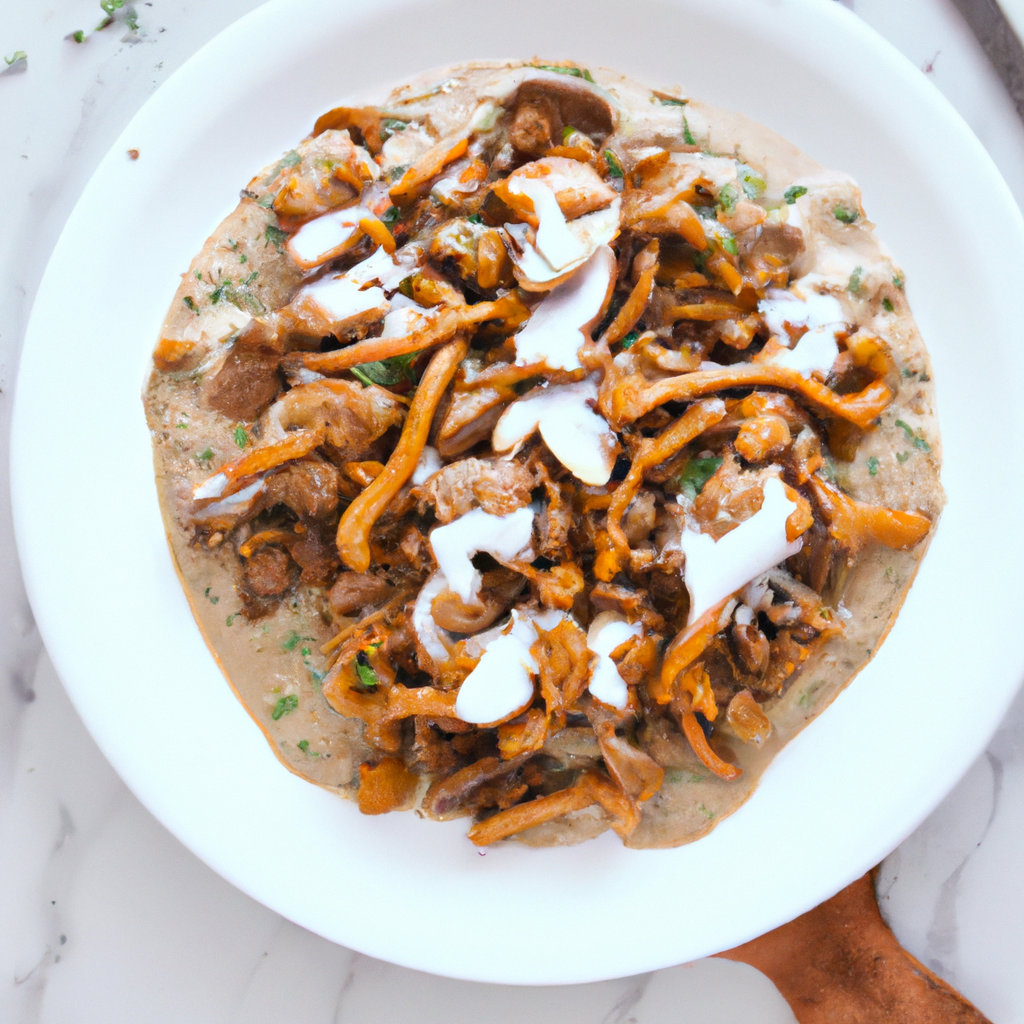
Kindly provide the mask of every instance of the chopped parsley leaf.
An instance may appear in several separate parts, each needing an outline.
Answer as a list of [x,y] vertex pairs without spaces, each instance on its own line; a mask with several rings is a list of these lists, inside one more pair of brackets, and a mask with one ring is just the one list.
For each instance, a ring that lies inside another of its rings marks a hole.
[[763,177],[747,164],[738,162],[738,173],[746,197],[751,200],[758,198],[765,192],[766,184]]
[[589,71],[590,70],[584,69],[583,76],[585,80],[592,84],[596,84],[596,83]]
[[234,613],[227,616],[225,621],[227,626],[230,627],[234,624],[233,623],[240,613]]
[[655,98],[661,105],[670,106],[687,106],[688,100],[662,96],[656,96]]
[[724,460],[720,457],[689,459],[675,481],[680,493],[692,501],[700,494],[706,484],[719,468]]
[[709,810],[702,802],[698,806],[698,810],[710,821],[714,819],[717,814],[713,811]]
[[198,313],[198,308],[194,300],[191,296],[186,296],[183,298],[183,302],[190,311],[194,313]]
[[562,140],[564,144],[567,141],[570,135],[577,131],[572,125],[565,125],[562,130]]
[[291,630],[281,645],[283,650],[288,651],[293,651],[303,639],[295,630]]
[[904,281],[901,276],[897,275],[892,278],[892,282],[895,287],[900,290],[904,290]]
[[219,596],[211,596],[210,592],[213,587],[208,587],[205,589],[204,596],[213,604],[217,604],[219,601]]
[[905,463],[910,457],[912,453],[904,451],[906,452],[897,453],[896,457],[898,462],[901,464]]
[[282,157],[264,180],[263,184],[268,185],[272,183],[283,170],[294,167],[300,164],[302,159],[301,155],[295,150],[291,150]]
[[245,429],[242,425],[238,425],[234,430],[233,434],[236,445],[241,449],[243,449],[250,443],[250,439]]
[[851,225],[856,222],[860,213],[856,210],[852,210],[841,204],[834,207],[833,212],[835,218],[844,224]]
[[312,757],[319,758],[321,755],[317,752],[309,750],[309,741],[304,739],[297,742],[297,747],[305,754]]
[[390,230],[399,220],[401,216],[401,210],[396,206],[391,206],[381,214],[380,219]]
[[265,246],[273,244],[279,252],[283,252],[282,247],[288,238],[288,233],[277,226],[268,224],[265,230]]
[[268,209],[272,207],[277,194],[268,192],[257,200],[257,205],[263,208]]
[[468,216],[467,219],[470,223],[477,224],[482,224],[482,218],[480,214],[475,213]]
[[83,43],[85,40],[85,35],[84,31],[80,29],[81,30],[77,30],[71,34],[71,38],[77,43]]
[[588,71],[575,67],[570,67],[546,65],[531,65],[538,69],[585,79],[594,84],[594,80]]
[[862,286],[862,280],[863,268],[858,265],[853,271],[850,277],[847,288],[850,293],[855,294],[860,293]]
[[621,179],[625,177],[621,164],[615,154],[607,148],[604,152],[604,157],[609,170],[609,175],[613,178]]
[[901,419],[896,419],[895,425],[904,431],[908,438],[908,439],[913,440],[915,436],[913,429],[904,421]]
[[239,258],[239,263],[244,264],[248,262],[248,258],[246,254],[242,253]]
[[386,117],[381,119],[379,133],[382,144],[392,137],[395,133],[404,131],[408,126],[407,122],[391,117]]
[[236,251],[238,247],[238,241],[229,239],[228,240],[230,247],[232,251]]
[[784,198],[787,204],[793,205],[799,197],[805,195],[808,191],[807,187],[794,185],[787,189],[784,193]]
[[738,198],[737,188],[731,183],[727,183],[719,192],[717,203],[724,213],[729,214],[734,212]]
[[928,442],[922,437],[919,436],[914,438],[913,443],[914,447],[926,453],[930,453],[931,448]]
[[628,350],[638,339],[640,334],[636,330],[632,330],[622,339],[622,350]]
[[894,313],[894,306],[891,300],[886,296],[882,301],[882,305],[885,311],[889,313]]
[[290,713],[294,712],[298,706],[298,696],[294,694],[289,694],[278,699],[272,711],[272,717],[275,721]]
[[684,140],[687,145],[697,145],[689,126],[688,121],[684,116]]
[[867,459],[867,467],[869,475],[873,477],[877,475],[879,468],[879,463],[877,457],[872,456]]
[[738,246],[734,235],[730,232],[723,232],[719,240],[722,249],[726,252],[734,256],[738,256]]
[[369,658],[365,651],[360,651],[357,655],[355,661],[355,666],[357,675],[362,686],[368,689],[376,688],[379,682],[379,678],[369,662]]
[[387,386],[391,386],[407,380],[415,384],[417,379],[411,367],[417,353],[395,356],[385,360],[366,363],[353,367],[351,372],[366,385],[371,383]]
[[300,655],[304,658],[308,658],[311,653],[311,649],[307,646],[303,646],[300,650]]
[[195,457],[196,462],[201,466],[207,466],[212,461],[214,454],[211,448],[207,447],[203,452],[197,454]]

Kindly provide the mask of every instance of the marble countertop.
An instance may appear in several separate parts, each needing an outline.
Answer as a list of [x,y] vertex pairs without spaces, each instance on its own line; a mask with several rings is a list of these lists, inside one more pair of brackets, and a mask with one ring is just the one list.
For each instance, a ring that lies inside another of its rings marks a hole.
[[[28,54],[0,74],[0,173],[7,211],[0,234],[0,692],[0,1020],[14,1024],[118,1024],[132,1022],[362,1024],[495,1022],[511,1018],[562,1024],[688,1021],[782,1024],[795,1018],[767,979],[742,964],[709,959],[633,978],[569,988],[516,989],[459,982],[424,975],[365,957],[306,932],[234,889],[179,844],[134,798],[104,759],[77,718],[38,639],[20,578],[11,525],[7,465],[11,400],[22,337],[37,286],[60,230],[94,168],[129,119],[163,81],[209,38],[258,4],[258,0],[156,0],[135,3],[135,31],[120,10],[114,23],[79,45],[64,36],[94,26],[104,16],[94,0],[0,4],[0,55]],[[997,1024],[1024,1024],[1024,917],[1017,910],[1024,902],[1024,698],[1019,697],[988,749],[944,802],[883,864],[879,890],[883,910],[900,940],[921,961],[957,987]],[[902,51],[951,100],[992,155],[1019,202],[1024,202],[1024,131],[998,79],[949,0],[844,0],[854,11]],[[1020,31],[1024,26],[1024,0],[1006,0],[1005,9]]]

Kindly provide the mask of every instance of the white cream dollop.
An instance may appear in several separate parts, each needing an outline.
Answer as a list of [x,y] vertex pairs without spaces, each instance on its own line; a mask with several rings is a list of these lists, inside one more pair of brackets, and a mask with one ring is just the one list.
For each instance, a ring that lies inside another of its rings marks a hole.
[[510,193],[526,196],[533,204],[535,216],[538,220],[535,247],[553,269],[562,270],[586,257],[587,253],[585,246],[569,229],[567,221],[558,203],[555,193],[540,178],[513,177],[507,181]]
[[551,369],[575,370],[582,367],[577,353],[587,339],[585,333],[601,315],[616,272],[616,257],[608,245],[601,245],[568,280],[552,289],[534,310],[525,326],[515,338],[518,366],[544,362]]
[[456,702],[456,715],[464,721],[474,724],[489,724],[513,717],[532,701],[534,694],[533,676],[538,672],[538,666],[530,650],[538,635],[538,627],[550,631],[565,616],[562,612],[551,610],[525,615],[513,608],[511,622],[496,632],[489,631],[485,642],[484,653],[477,665],[461,685]]
[[554,456],[580,480],[587,484],[602,485],[609,481],[615,461],[615,436],[602,416],[590,406],[598,394],[596,382],[589,379],[572,384],[535,388],[507,408],[494,427],[491,444],[496,452],[514,451],[537,430]]
[[494,723],[512,716],[531,702],[534,695],[533,673],[536,669],[536,664],[526,644],[518,636],[503,633],[490,642],[479,662],[462,683],[456,699],[455,713],[462,721],[480,725]]
[[471,560],[476,553],[485,552],[502,559],[509,560],[527,552],[530,546],[534,512],[529,506],[504,516],[491,515],[478,507],[446,525],[437,527],[430,533],[430,544],[439,568],[448,582],[449,588],[468,604],[473,602],[478,595],[481,577]]
[[770,358],[770,362],[793,369],[806,376],[814,372],[828,373],[839,353],[835,335],[846,328],[842,306],[834,296],[820,293],[808,287],[791,291],[773,290],[766,299],[759,301],[758,309],[772,334],[789,345],[789,337],[785,325],[808,328],[806,332],[791,349],[779,352]]
[[424,483],[443,467],[443,463],[439,453],[435,447],[425,445],[411,479],[413,485],[418,486]]
[[835,327],[821,326],[804,334],[793,348],[780,351],[770,359],[771,363],[793,369],[806,377],[815,372],[828,374],[839,354]]
[[381,307],[388,308],[388,302],[382,289],[378,287],[363,288],[355,281],[345,275],[324,277],[304,287],[293,301],[293,305],[304,300],[313,303],[332,321],[339,322],[371,311]]
[[708,610],[755,578],[798,552],[802,548],[803,538],[788,542],[786,534],[786,520],[798,506],[786,494],[782,480],[776,476],[766,478],[763,488],[763,504],[759,510],[716,542],[711,536],[685,528],[680,536],[680,546],[685,556],[684,579],[691,601],[688,623],[692,623]]
[[644,630],[640,622],[631,624],[619,613],[607,611],[597,615],[590,625],[587,636],[587,649],[598,657],[592,666],[588,688],[591,694],[599,700],[620,710],[624,710],[628,703],[628,687],[619,673],[617,665],[610,656],[616,649],[633,637],[640,636]]
[[300,227],[287,242],[287,247],[293,259],[304,269],[311,269],[328,261],[341,253],[357,240],[360,219],[375,217],[371,211],[359,205],[338,210],[333,210],[309,221]]

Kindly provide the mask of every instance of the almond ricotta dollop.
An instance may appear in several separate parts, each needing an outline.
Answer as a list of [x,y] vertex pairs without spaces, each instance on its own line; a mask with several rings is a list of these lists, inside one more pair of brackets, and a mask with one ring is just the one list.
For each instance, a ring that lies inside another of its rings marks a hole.
[[591,623],[587,635],[587,647],[598,659],[592,664],[588,689],[595,698],[620,710],[624,710],[628,703],[628,688],[610,654],[633,637],[642,635],[643,628],[640,622],[630,624],[620,613],[605,611],[597,615]]
[[493,515],[477,508],[446,525],[437,527],[430,533],[430,544],[440,571],[448,581],[448,587],[469,605],[478,597],[481,580],[480,572],[473,566],[471,559],[476,554],[486,552],[500,559],[509,560],[529,552],[532,535],[534,512],[532,508],[526,507],[504,516]]
[[763,504],[755,514],[716,541],[711,536],[686,528],[682,532],[679,543],[685,556],[684,581],[690,596],[689,624],[756,577],[798,552],[802,547],[802,537],[790,543],[786,535],[786,520],[798,506],[787,495],[782,480],[776,476],[766,478],[763,489]]

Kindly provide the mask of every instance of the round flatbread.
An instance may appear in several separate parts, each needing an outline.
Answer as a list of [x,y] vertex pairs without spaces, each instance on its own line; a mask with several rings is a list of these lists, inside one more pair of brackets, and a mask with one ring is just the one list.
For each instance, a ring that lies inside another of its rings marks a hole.
[[471,816],[473,842],[576,843],[612,827],[630,847],[666,847],[698,839],[746,799],[776,752],[830,703],[879,647],[911,583],[943,504],[930,362],[906,301],[903,274],[875,234],[855,184],[744,117],[573,63],[479,63],[425,73],[372,105],[332,109],[296,147],[254,177],[183,276],[160,334],[145,395],[159,495],[175,563],[202,632],[235,692],[290,771],[358,801],[365,814],[416,808],[427,817]]

